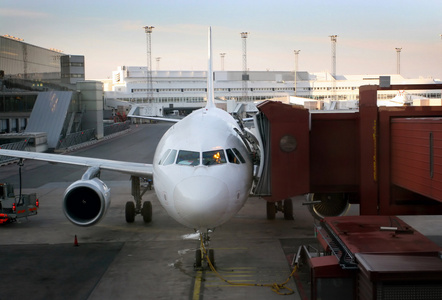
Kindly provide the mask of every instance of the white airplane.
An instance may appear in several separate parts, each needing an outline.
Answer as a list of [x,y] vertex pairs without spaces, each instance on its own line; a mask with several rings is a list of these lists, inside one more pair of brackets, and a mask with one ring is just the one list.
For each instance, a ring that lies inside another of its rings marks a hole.
[[[136,213],[142,213],[145,222],[150,222],[152,217],[151,202],[145,202],[141,208],[140,178],[152,178],[158,199],[169,215],[180,223],[201,233],[204,243],[208,243],[210,231],[231,219],[243,206],[250,193],[253,177],[253,166],[248,146],[241,136],[242,129],[231,115],[215,106],[214,101],[211,51],[211,30],[209,27],[208,95],[207,105],[174,124],[164,135],[157,146],[152,164],[135,163],[64,155],[7,150],[0,149],[0,156],[8,156],[89,167],[82,178],[69,186],[64,195],[63,210],[69,221],[76,225],[83,226],[94,225],[103,218],[110,204],[110,189],[99,178],[101,169],[131,174],[132,184],[132,193],[135,199],[135,203],[131,201],[126,204],[126,220],[133,223]],[[197,262],[201,252],[196,253]]]

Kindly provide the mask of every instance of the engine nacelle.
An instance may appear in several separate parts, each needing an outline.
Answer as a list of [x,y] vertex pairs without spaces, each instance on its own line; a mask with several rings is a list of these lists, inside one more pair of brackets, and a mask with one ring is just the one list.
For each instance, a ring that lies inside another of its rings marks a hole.
[[63,210],[67,218],[74,224],[80,226],[90,226],[99,222],[105,214],[110,204],[110,190],[104,182],[97,178],[85,180],[79,180],[70,185],[64,193]]

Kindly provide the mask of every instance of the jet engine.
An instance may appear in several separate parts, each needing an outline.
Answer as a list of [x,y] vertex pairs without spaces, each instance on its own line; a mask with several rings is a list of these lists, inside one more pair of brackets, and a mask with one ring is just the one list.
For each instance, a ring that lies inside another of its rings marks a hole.
[[308,205],[309,210],[312,215],[317,219],[321,220],[325,217],[334,216],[342,216],[346,214],[350,206],[348,196],[344,193],[311,193],[307,194],[307,198],[308,202],[313,202]]
[[99,222],[105,214],[110,204],[110,190],[105,183],[98,178],[86,179],[84,175],[82,179],[77,181],[70,185],[64,193],[63,210],[67,218],[74,224],[80,226],[90,226]]

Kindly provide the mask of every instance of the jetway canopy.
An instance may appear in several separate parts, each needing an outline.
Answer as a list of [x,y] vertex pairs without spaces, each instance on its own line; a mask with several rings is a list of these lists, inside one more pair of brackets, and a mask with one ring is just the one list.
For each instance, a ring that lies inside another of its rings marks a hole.
[[261,114],[266,116],[257,116],[257,120],[261,138],[264,148],[264,157],[261,157],[263,166],[263,169],[256,193],[263,195],[266,200],[276,202],[297,195],[303,194],[309,192],[309,180],[310,174],[309,161],[309,111],[299,106],[293,106],[271,101],[265,101],[257,106]]
[[67,91],[52,91],[48,92],[43,92],[39,93],[28,123],[25,131],[26,133],[33,132],[46,132],[48,145],[49,148],[56,148],[58,141],[60,137],[67,114],[69,106],[71,102],[73,92]]

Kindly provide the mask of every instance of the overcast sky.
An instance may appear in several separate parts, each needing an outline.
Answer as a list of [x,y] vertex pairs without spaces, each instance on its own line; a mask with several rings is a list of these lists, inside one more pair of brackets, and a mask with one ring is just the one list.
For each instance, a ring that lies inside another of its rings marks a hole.
[[8,34],[21,38],[27,43],[47,48],[58,48],[66,54],[84,55],[86,62],[86,79],[102,79],[110,77],[117,66],[145,66],[147,62],[146,35],[142,27],[147,25],[155,27],[152,34],[152,69],[157,70],[156,57],[160,57],[159,70],[207,70],[207,27],[213,27],[214,70],[221,70],[220,52],[225,52],[225,70],[242,70],[242,43],[240,32],[250,32],[247,42],[247,62],[249,70],[294,70],[294,50],[301,50],[299,57],[299,70],[311,72],[331,71],[331,46],[330,35],[337,35],[337,74],[396,74],[396,47],[401,47],[401,74],[408,78],[427,77],[442,78],[442,0],[423,0],[419,1],[399,0],[346,1],[342,0],[275,0],[269,1],[257,0],[237,1],[225,0],[126,0],[122,1],[106,0],[49,1],[45,0],[0,0],[0,35]]

